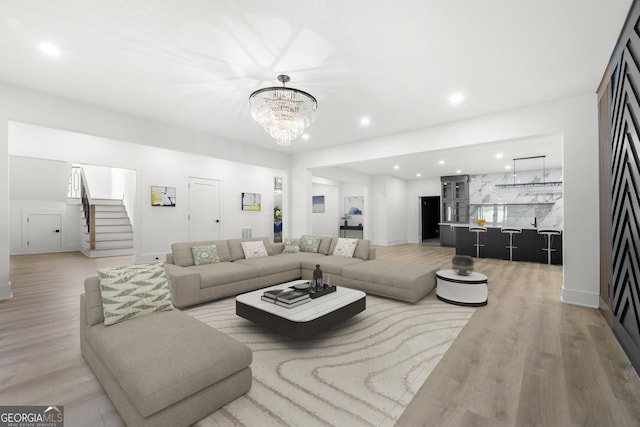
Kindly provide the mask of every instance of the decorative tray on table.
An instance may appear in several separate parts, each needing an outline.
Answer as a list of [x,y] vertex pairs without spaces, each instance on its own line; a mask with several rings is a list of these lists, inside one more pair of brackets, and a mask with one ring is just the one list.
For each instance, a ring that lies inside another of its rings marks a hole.
[[323,288],[314,292],[309,287],[309,297],[313,299],[326,295],[331,293],[336,292],[336,286],[328,286],[324,285],[327,286]]

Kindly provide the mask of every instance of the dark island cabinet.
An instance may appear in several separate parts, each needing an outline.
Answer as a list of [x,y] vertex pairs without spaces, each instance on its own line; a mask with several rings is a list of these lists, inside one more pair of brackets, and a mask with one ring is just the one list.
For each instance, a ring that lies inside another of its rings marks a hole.
[[[544,235],[539,235],[536,229],[523,229],[522,234],[514,234],[513,247],[513,261],[522,261],[548,263],[547,251],[543,250],[547,245],[547,241]],[[487,233],[480,233],[480,257],[509,260],[509,235],[501,232],[500,228],[487,227]],[[455,240],[456,254],[463,255],[476,256],[476,233],[469,231],[468,227],[456,227],[455,234]],[[552,252],[551,263],[558,265],[563,264],[562,253],[562,236],[554,236],[552,242],[552,249],[556,250]]]
[[446,225],[441,224],[439,227],[440,231],[439,233],[440,241],[440,245],[446,247],[456,247],[455,231],[455,227],[451,227],[450,225],[444,224]]

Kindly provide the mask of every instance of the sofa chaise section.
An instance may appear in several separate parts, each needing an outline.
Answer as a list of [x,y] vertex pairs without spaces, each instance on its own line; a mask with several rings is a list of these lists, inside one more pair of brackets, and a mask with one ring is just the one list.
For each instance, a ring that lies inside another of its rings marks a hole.
[[101,294],[98,277],[85,280],[85,293],[81,295],[80,322],[81,352],[123,419],[130,426],[186,426],[194,423],[250,390],[252,379],[251,369],[252,353],[247,346],[177,310],[164,311],[134,318],[108,326],[104,324]]
[[342,285],[347,287],[382,296],[415,303],[431,292],[436,287],[436,278],[435,274],[439,267],[426,264],[405,262],[389,260],[372,260],[365,263],[353,264],[342,268]]

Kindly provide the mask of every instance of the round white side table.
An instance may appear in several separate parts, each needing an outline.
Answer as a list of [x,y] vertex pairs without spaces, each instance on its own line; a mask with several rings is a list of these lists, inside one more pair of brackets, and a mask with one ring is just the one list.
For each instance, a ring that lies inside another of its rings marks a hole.
[[451,270],[441,270],[436,272],[437,284],[436,294],[438,299],[448,303],[466,306],[483,306],[487,304],[488,296],[488,279],[486,275],[474,271],[464,277]]

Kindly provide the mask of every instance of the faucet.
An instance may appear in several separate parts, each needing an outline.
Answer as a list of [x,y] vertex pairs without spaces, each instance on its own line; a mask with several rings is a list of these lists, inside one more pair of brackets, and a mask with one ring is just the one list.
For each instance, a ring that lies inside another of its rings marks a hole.
[[534,216],[534,222],[530,224],[533,225],[534,228],[537,228],[537,216]]

